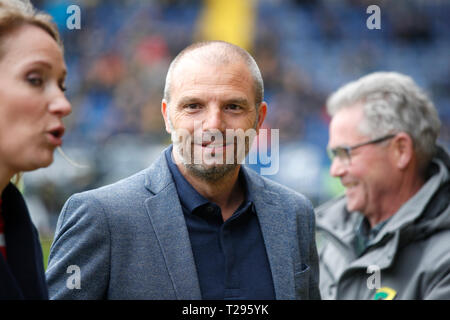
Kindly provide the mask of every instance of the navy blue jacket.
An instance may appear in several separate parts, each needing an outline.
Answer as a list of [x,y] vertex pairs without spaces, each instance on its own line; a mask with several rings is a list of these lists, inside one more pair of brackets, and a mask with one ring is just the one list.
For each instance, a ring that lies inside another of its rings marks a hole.
[[37,300],[48,299],[48,292],[45,280],[42,251],[39,240],[38,233],[31,220],[24,200],[21,194],[13,184],[9,184],[2,193],[2,214],[5,224],[5,236],[7,255],[7,262],[0,253],[0,300],[15,300],[24,299]]

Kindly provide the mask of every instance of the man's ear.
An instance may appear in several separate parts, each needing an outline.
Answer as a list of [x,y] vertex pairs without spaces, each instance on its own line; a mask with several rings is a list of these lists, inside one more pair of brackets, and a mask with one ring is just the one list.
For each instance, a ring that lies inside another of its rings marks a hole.
[[265,119],[267,112],[267,104],[264,100],[259,106],[258,111],[258,117],[257,132],[259,132],[259,130],[261,127]]
[[408,167],[412,160],[414,156],[414,147],[412,139],[407,133],[401,132],[396,135],[393,139],[394,155],[395,163],[398,169],[402,170]]
[[166,131],[170,134],[171,134],[171,131],[169,123],[168,106],[167,102],[164,98],[161,103],[161,111],[164,119]]

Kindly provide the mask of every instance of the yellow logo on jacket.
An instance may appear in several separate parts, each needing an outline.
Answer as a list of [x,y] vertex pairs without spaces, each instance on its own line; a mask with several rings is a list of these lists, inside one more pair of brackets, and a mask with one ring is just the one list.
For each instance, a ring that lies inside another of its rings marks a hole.
[[376,291],[374,298],[374,300],[393,300],[395,297],[397,293],[396,290],[393,289],[388,287],[382,287]]

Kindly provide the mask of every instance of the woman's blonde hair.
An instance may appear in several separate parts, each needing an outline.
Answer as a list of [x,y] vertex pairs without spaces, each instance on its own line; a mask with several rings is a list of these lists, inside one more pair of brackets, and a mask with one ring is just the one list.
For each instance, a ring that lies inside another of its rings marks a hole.
[[24,25],[33,25],[38,27],[47,32],[57,43],[63,50],[63,45],[57,28],[51,16],[43,12],[37,11],[33,6],[29,0],[0,0],[0,58],[3,54],[2,45],[1,47],[2,38]]

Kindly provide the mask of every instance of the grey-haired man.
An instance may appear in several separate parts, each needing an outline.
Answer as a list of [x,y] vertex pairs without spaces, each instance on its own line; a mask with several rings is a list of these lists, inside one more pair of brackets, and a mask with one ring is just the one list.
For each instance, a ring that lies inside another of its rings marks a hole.
[[323,299],[450,299],[450,220],[449,155],[435,143],[441,126],[435,106],[409,76],[391,72],[377,72],[345,85],[330,97],[327,103],[328,112],[332,117],[330,125],[328,149],[332,162],[329,174],[339,178],[346,189],[345,195],[320,206],[317,211],[317,221],[321,277],[320,288]]

